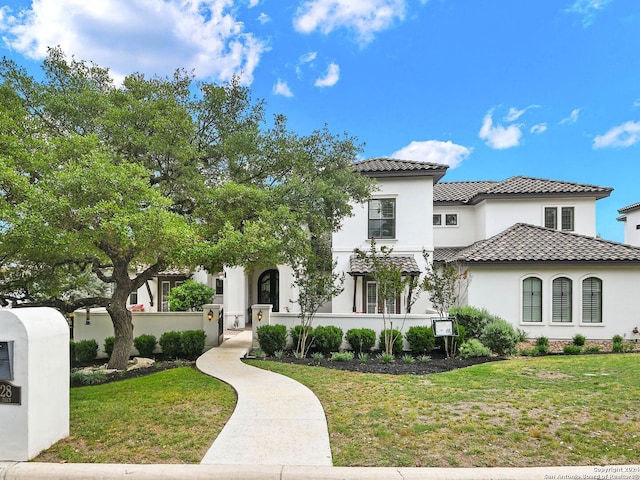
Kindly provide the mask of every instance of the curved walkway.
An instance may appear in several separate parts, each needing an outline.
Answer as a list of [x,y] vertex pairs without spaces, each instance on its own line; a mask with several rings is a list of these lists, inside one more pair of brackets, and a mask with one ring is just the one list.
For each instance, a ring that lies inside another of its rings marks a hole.
[[237,392],[237,405],[231,417],[202,460],[200,464],[235,465],[290,465],[331,466],[332,462],[326,418],[319,400],[307,387],[287,377],[244,364],[240,359],[245,356],[252,344],[252,331],[245,331],[223,342],[221,346],[210,349],[197,359],[196,366],[203,372],[230,384]]

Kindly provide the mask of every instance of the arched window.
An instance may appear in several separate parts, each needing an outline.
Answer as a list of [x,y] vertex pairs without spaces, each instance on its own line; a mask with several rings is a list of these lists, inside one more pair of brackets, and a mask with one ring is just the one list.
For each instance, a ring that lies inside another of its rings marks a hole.
[[587,323],[602,323],[602,280],[595,277],[590,277],[583,280],[582,285],[582,322]]
[[542,322],[542,280],[536,277],[529,277],[523,280],[523,297],[522,304],[523,308],[522,319],[523,322]]
[[572,321],[572,282],[569,278],[563,277],[553,279],[552,288],[552,322],[569,323]]

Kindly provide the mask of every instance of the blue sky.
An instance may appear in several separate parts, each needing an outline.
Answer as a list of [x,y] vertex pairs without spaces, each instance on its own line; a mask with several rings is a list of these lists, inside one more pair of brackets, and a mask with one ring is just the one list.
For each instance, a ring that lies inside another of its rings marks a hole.
[[0,55],[8,56],[35,73],[49,45],[60,45],[66,53],[110,68],[116,81],[131,72],[165,75],[180,67],[192,70],[198,78],[220,83],[239,73],[256,98],[266,99],[269,112],[286,114],[291,129],[304,135],[327,124],[334,133],[347,132],[365,144],[363,158],[386,156],[450,164],[445,180],[501,180],[517,174],[600,185],[615,188],[610,198],[598,201],[597,231],[603,238],[623,241],[623,225],[615,220],[619,208],[639,201],[640,153],[640,2],[633,0],[215,0],[200,1],[178,0],[0,0]]

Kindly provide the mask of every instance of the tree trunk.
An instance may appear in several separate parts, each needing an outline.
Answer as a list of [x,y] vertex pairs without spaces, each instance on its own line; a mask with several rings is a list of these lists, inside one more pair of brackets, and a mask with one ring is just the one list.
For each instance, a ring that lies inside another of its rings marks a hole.
[[130,356],[133,343],[133,328],[131,312],[126,307],[126,303],[122,304],[114,301],[106,308],[109,313],[114,327],[115,341],[113,351],[108,364],[108,368],[122,370],[126,370],[128,361]]

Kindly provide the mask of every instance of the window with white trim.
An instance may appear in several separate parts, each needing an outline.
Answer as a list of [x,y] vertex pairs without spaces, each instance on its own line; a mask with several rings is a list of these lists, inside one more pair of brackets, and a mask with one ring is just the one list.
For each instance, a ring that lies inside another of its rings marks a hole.
[[522,303],[522,322],[542,322],[542,280],[536,277],[529,277],[523,280],[522,290],[523,294]]
[[559,323],[572,323],[572,281],[568,278],[564,277],[560,277],[553,280],[552,285],[552,322]]
[[384,301],[380,298],[379,293],[378,282],[371,280],[366,280],[366,286],[365,290],[366,300],[366,313],[373,313],[371,314],[383,313],[384,308],[384,313],[391,314],[395,314],[399,312],[400,306],[400,298]]
[[[557,207],[557,206],[544,207],[544,224],[545,228],[557,230],[559,225],[562,231],[574,231],[575,208],[572,206]],[[560,218],[558,218],[558,212],[560,212]]]
[[396,206],[395,199],[389,198],[387,199],[373,199],[369,200],[368,224],[368,238],[391,239],[395,239]]
[[582,285],[582,323],[602,323],[602,280],[596,277],[590,277],[583,280]]
[[442,224],[442,215],[440,214],[433,214],[433,225],[436,226],[441,226]]

